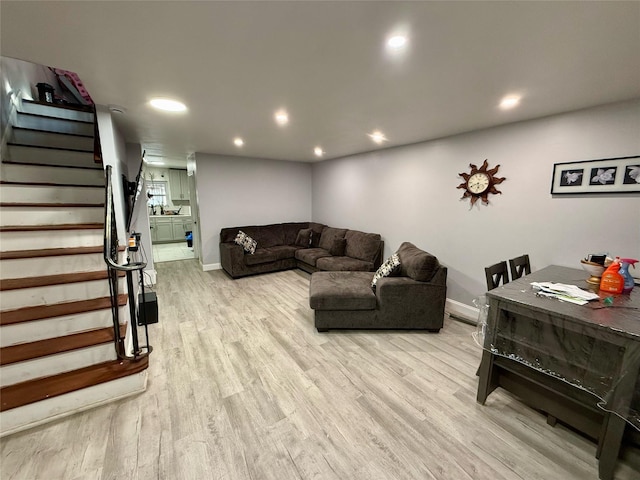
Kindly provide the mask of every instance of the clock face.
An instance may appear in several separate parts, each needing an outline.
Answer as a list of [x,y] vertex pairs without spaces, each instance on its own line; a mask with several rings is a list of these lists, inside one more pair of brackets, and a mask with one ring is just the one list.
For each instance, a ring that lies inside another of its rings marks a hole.
[[476,173],[472,174],[467,182],[467,188],[471,193],[476,194],[480,194],[489,188],[490,180],[488,175],[484,173]]

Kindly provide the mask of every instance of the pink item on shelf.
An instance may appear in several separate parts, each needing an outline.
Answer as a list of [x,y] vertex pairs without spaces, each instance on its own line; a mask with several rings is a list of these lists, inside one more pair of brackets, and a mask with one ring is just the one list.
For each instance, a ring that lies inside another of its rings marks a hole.
[[[66,78],[88,104],[94,104],[93,100],[84,86],[78,75],[74,72],[68,71],[63,69],[55,68],[53,70],[56,75],[58,75],[64,86],[63,78]],[[72,95],[75,92],[71,91]]]

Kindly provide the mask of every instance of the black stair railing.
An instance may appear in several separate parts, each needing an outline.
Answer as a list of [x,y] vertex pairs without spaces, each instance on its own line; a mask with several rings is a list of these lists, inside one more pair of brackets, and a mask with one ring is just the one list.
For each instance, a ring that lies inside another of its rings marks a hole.
[[[140,262],[129,262],[129,257],[126,264],[118,264],[118,239],[113,196],[112,177],[111,179],[112,169],[110,165],[105,167],[106,179],[105,208],[104,241],[104,259],[107,265],[109,282],[115,347],[119,358],[134,359],[139,359],[149,355],[152,350],[149,341],[147,324],[144,320],[145,339],[147,344],[140,346],[137,328],[139,322],[139,316],[135,301],[133,273],[138,271],[141,279],[146,263]],[[120,334],[118,279],[120,272],[125,272],[130,316],[133,351],[133,356],[127,355],[126,347],[124,341]],[[143,280],[140,284],[142,298],[144,298],[144,283]]]

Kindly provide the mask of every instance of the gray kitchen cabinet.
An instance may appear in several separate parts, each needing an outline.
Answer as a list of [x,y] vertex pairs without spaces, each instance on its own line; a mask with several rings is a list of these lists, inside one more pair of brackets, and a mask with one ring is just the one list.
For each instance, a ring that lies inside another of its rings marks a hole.
[[189,188],[189,181],[187,173],[187,170],[175,169],[169,169],[169,181],[171,193],[171,201],[189,201],[190,197]]
[[191,231],[193,223],[191,216],[155,216],[150,218],[150,226],[152,243],[163,243],[185,241],[187,231]]
[[174,240],[173,227],[172,222],[170,217],[164,218],[156,218],[156,242],[169,242]]

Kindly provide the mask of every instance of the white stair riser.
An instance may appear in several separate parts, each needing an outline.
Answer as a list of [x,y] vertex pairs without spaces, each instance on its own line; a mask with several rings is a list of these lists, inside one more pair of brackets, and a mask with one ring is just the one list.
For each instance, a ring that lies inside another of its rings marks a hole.
[[93,152],[94,146],[94,141],[92,137],[70,135],[66,134],[47,132],[43,132],[35,130],[25,130],[14,128],[12,143],[43,146],[61,148],[88,151]]
[[59,248],[66,248],[103,245],[104,233],[102,229],[83,229],[81,230],[51,230],[34,233],[29,231],[23,232],[0,232],[0,244],[3,251],[29,250],[34,249]]
[[75,185],[105,185],[104,172],[102,169],[91,169],[65,168],[31,165],[2,164],[2,174],[0,177],[3,181],[14,182],[45,183],[50,184]]
[[105,219],[104,207],[17,207],[5,206],[1,208],[0,217],[0,225],[5,226],[12,225],[16,226],[35,225],[55,225],[85,223],[99,223]]
[[[92,281],[48,286],[18,289],[0,292],[1,299],[0,301],[1,311],[10,310],[30,306],[47,305],[73,301],[88,300],[93,298],[110,296],[109,287],[109,282],[105,280]],[[126,291],[124,279],[122,277],[119,281],[119,293],[125,293]]]
[[145,370],[139,373],[100,384],[77,391],[47,399],[43,401],[4,411],[0,413],[0,437],[15,433],[83,411],[143,392],[146,388],[148,372]]
[[69,134],[76,134],[89,136],[93,136],[94,132],[94,127],[93,123],[83,122],[67,119],[63,119],[18,113],[14,126],[24,128]]
[[[69,315],[7,325],[2,326],[0,338],[0,347],[4,347],[52,338],[70,334],[77,333],[92,329],[112,327],[112,319],[111,310],[109,308]],[[126,318],[128,306],[123,306],[119,308],[119,317],[122,322]]]
[[15,162],[73,166],[96,166],[92,152],[85,152],[43,148],[15,145],[8,145],[8,160]]
[[45,203],[103,203],[105,200],[104,188],[86,187],[66,187],[35,185],[8,185],[3,185],[0,190],[0,201],[17,203],[22,202]]
[[99,345],[57,354],[35,359],[2,366],[0,369],[0,386],[3,387],[34,379],[63,373],[101,363],[117,359],[114,343],[107,343]]
[[50,105],[36,104],[28,102],[22,102],[19,108],[19,111],[28,113],[32,113],[52,117],[69,119],[81,121],[92,122],[94,121],[94,114],[89,112],[85,112],[69,109],[57,107],[54,105]]
[[94,253],[92,254],[86,254],[66,255],[43,257],[36,257],[16,259],[0,260],[0,279],[23,278],[81,272],[97,271],[104,269],[106,265],[102,253]]

